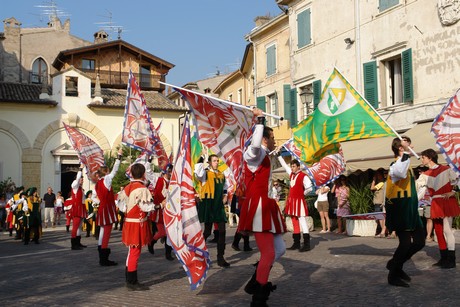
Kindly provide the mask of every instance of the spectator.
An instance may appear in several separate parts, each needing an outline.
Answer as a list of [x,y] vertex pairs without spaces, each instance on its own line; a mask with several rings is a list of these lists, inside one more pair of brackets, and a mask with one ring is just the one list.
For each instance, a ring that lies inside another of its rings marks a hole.
[[344,176],[340,176],[336,183],[333,187],[331,192],[336,193],[337,203],[337,213],[336,211],[338,227],[337,232],[339,234],[346,234],[346,227],[344,223],[343,216],[350,215],[351,213],[349,199],[350,190],[347,182],[347,178]]
[[[374,194],[373,196],[374,212],[385,212],[385,180],[383,170],[380,169],[375,172],[371,185],[370,189]],[[386,232],[385,219],[381,219],[376,221],[380,227],[380,232],[374,237],[381,238],[385,238]]]
[[55,207],[55,221],[57,221],[57,225],[60,225],[61,217],[61,216],[63,212],[63,205],[65,200],[63,196],[61,191],[60,190],[57,194],[56,198]]
[[317,209],[320,215],[321,221],[322,229],[319,233],[329,233],[330,231],[331,225],[329,217],[329,209],[328,194],[330,190],[330,188],[326,185],[316,190],[316,194],[318,195],[317,202]]
[[49,227],[48,226],[49,221],[54,229],[55,225],[54,208],[56,200],[56,196],[53,192],[52,188],[48,186],[47,191],[48,192],[44,194],[43,199],[43,200],[45,204],[44,225],[44,229],[45,228]]

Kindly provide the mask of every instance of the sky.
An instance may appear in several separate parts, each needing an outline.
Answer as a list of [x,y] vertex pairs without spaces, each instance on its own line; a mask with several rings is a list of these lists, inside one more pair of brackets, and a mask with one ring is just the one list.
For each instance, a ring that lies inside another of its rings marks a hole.
[[[71,23],[70,34],[92,42],[94,33],[108,25],[122,29],[121,39],[158,57],[175,65],[166,76],[166,82],[178,86],[182,86],[187,83],[204,79],[214,76],[216,72],[229,73],[239,68],[247,42],[244,38],[255,27],[254,18],[258,16],[277,16],[282,12],[276,4],[276,0],[167,0],[163,1],[153,0],[122,1],[118,0],[56,0],[52,1],[36,0],[17,0],[13,1],[2,1],[0,15],[1,21],[13,16],[22,23],[22,27],[46,27],[49,14],[44,11],[54,3],[57,8],[62,22],[69,18]],[[117,39],[117,34],[114,28],[105,29],[113,40]]]

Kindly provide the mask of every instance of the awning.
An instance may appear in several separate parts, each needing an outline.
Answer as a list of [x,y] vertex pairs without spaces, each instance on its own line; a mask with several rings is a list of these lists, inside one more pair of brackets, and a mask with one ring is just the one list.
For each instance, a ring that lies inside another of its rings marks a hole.
[[[383,138],[365,139],[361,140],[351,141],[341,143],[346,163],[346,175],[358,171],[365,171],[368,169],[376,170],[380,168],[387,169],[394,159],[394,156],[391,149],[391,143],[394,137],[387,137]],[[435,150],[438,154],[438,162],[442,164],[446,163],[444,158],[435,144],[435,137],[430,133],[432,122],[419,124],[402,134],[411,138],[412,144],[416,153],[420,155],[420,152],[426,149],[431,148]],[[422,163],[414,157],[411,157],[412,166],[417,166]]]

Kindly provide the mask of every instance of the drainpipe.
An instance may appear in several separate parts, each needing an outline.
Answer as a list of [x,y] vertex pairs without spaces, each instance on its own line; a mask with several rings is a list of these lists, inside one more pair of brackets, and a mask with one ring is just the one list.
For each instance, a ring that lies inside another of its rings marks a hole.
[[357,83],[357,88],[358,92],[362,93],[363,92],[362,83],[362,67],[361,62],[360,41],[360,2],[359,0],[355,0],[355,43],[356,61]]

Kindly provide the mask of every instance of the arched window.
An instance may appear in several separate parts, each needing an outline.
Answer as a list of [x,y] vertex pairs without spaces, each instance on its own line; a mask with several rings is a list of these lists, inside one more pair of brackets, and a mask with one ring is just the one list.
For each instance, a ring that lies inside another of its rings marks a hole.
[[31,83],[42,84],[40,83],[46,82],[48,74],[48,69],[46,63],[43,58],[39,58],[34,61],[34,62],[32,66],[31,81]]

